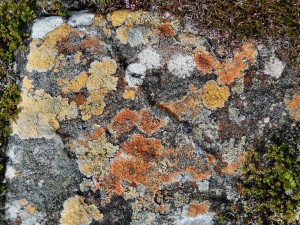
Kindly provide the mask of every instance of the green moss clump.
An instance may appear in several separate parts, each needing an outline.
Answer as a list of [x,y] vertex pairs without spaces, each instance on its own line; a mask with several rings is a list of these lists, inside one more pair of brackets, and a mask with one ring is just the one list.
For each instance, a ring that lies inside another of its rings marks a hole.
[[10,133],[9,122],[11,119],[15,119],[18,112],[17,105],[20,100],[20,92],[13,80],[14,74],[10,74],[12,70],[7,70],[10,68],[10,64],[14,59],[13,55],[15,50],[21,46],[23,46],[23,41],[29,34],[24,31],[24,25],[28,22],[33,20],[35,16],[33,9],[36,2],[32,0],[7,0],[0,3],[0,76],[0,126],[1,130],[0,135],[0,147],[4,140]]
[[[225,225],[228,220],[228,215],[232,215],[231,224],[250,224],[248,223],[270,225],[268,224],[281,225],[283,224],[290,225],[299,223],[296,217],[300,206],[300,162],[299,151],[297,148],[289,147],[284,144],[277,146],[273,145],[263,149],[259,149],[247,153],[244,167],[243,168],[244,173],[242,177],[240,189],[243,196],[239,201],[232,202],[230,207],[228,210],[227,215],[223,213],[219,214],[220,223]],[[296,141],[300,143],[300,139]]]

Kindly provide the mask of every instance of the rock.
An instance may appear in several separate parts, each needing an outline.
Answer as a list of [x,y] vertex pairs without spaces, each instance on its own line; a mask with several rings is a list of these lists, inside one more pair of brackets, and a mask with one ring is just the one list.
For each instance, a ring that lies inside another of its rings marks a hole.
[[[73,13],[67,22],[60,17],[40,18],[34,23],[26,56],[19,63],[22,93],[21,112],[17,120],[12,123],[13,133],[9,139],[6,149],[8,159],[6,173],[7,184],[6,203],[6,223],[11,224],[65,224],[98,224],[102,225],[113,224],[135,225],[142,224],[186,225],[191,224],[213,224],[214,216],[224,203],[237,196],[235,181],[246,150],[253,147],[259,141],[268,142],[279,127],[297,123],[300,119],[300,90],[295,86],[300,78],[273,55],[269,61],[262,61],[261,49],[248,40],[226,58],[217,58],[205,45],[205,39],[199,35],[199,31],[189,26],[188,30],[183,22],[173,17],[161,18],[158,14],[139,11],[120,10],[104,15],[82,12]],[[267,65],[263,69],[257,65]]]

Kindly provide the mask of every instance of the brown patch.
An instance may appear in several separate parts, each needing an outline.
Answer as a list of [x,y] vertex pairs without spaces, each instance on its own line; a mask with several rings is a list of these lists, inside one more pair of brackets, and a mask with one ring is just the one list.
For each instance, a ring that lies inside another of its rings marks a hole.
[[151,112],[147,109],[144,109],[140,111],[140,118],[139,125],[138,123],[139,128],[145,132],[150,135],[151,134],[165,125],[164,121],[155,118],[149,113]]
[[160,205],[156,207],[155,206],[155,211],[161,214],[167,213],[169,210],[169,206],[165,205]]
[[75,40],[80,40],[80,33],[76,31],[72,30],[71,30],[67,37],[63,38],[60,42],[59,41],[57,45],[58,49],[58,52],[65,55],[75,53],[80,50],[80,46],[74,44]]
[[208,212],[209,208],[209,206],[207,202],[197,203],[199,202],[193,202],[189,204],[187,215],[190,217],[196,217],[200,215],[206,214]]
[[117,136],[121,135],[123,133],[130,131],[135,125],[138,119],[138,114],[128,109],[123,109],[115,116],[112,122],[108,127],[111,132]]
[[160,28],[160,30],[164,36],[169,37],[173,37],[175,35],[175,31],[174,30],[170,24],[171,23],[164,23]]

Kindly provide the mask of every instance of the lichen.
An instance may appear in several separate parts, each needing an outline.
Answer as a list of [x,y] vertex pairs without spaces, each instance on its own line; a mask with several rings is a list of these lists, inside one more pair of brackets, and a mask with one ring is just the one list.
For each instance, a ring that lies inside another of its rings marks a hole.
[[128,10],[124,9],[126,10],[121,10],[115,11],[107,15],[107,19],[112,22],[113,26],[120,26],[124,24],[124,23],[127,25],[131,25],[136,24],[139,19],[140,19],[141,15],[145,13],[146,12],[138,11],[132,11]]
[[33,39],[31,43],[30,44],[30,52],[27,58],[28,62],[26,67],[29,72],[35,71],[40,72],[46,72],[53,68],[55,64],[55,60],[58,53],[58,51],[56,47],[56,44],[61,40],[68,35],[71,30],[71,29],[68,25],[64,24],[63,24],[47,34],[44,39],[44,41],[42,41],[38,39]]
[[89,177],[95,175],[102,177],[107,176],[110,164],[109,163],[109,157],[113,157],[115,153],[118,149],[118,147],[111,144],[107,141],[105,134],[101,128],[99,128],[94,131],[90,137],[86,137],[85,141],[74,141],[73,145],[75,146],[73,150],[77,157],[80,171],[86,176]]
[[102,219],[104,217],[103,216],[99,211],[95,205],[89,205],[84,202],[84,197],[76,195],[77,196],[72,197],[65,201],[64,206],[63,204],[64,209],[61,213],[60,225],[86,225],[90,224],[94,220],[98,221]]
[[106,105],[104,101],[104,97],[109,91],[116,90],[117,82],[119,78],[112,76],[116,71],[117,66],[116,62],[112,59],[108,57],[104,57],[101,62],[97,61],[92,62],[90,66],[89,73],[91,74],[88,78],[86,82],[86,87],[90,94],[87,100],[84,104],[80,106],[82,118],[83,120],[87,120],[96,115],[100,115],[103,111]]
[[291,100],[287,100],[285,104],[286,104],[288,110],[291,116],[294,120],[300,121],[300,95],[294,95],[292,99]]
[[179,54],[175,54],[177,55],[172,56],[169,62],[168,63],[168,70],[173,74],[180,78],[184,79],[191,76],[193,71],[194,71],[195,65],[195,64],[192,57],[190,56]]
[[200,215],[206,214],[208,212],[210,205],[209,207],[209,202],[205,201],[200,203],[196,201],[194,201],[190,203],[188,207],[187,216],[192,217],[196,217]]
[[205,85],[203,89],[203,103],[208,109],[215,110],[218,108],[220,108],[224,107],[225,102],[227,101],[230,95],[230,93],[228,87],[224,86],[218,86],[218,84],[213,80],[209,80]]
[[144,109],[140,111],[140,120],[138,125],[140,129],[150,135],[165,125],[165,122],[162,120],[156,118],[152,116],[149,109]]
[[219,84],[230,84],[237,78],[242,78],[245,74],[245,70],[249,69],[250,65],[254,64],[256,60],[257,54],[256,46],[250,42],[246,42],[240,47],[239,51],[234,52],[233,58],[229,58],[224,61],[218,60],[212,55],[208,51],[198,48],[195,51],[194,59],[197,69],[204,74],[209,74],[213,72],[214,74],[218,75],[218,80],[217,80]]
[[201,96],[202,98],[202,90],[197,89],[194,85],[190,84],[189,89],[190,91],[183,97],[177,101],[174,101],[166,103],[162,103],[158,106],[167,112],[168,112],[175,116],[179,121],[188,120],[193,120],[197,119],[200,115],[200,114],[204,107],[202,101]]
[[123,109],[115,116],[112,122],[108,127],[110,131],[111,131],[113,135],[118,136],[124,133],[129,131],[136,125],[138,118],[138,113],[135,112],[128,109]]

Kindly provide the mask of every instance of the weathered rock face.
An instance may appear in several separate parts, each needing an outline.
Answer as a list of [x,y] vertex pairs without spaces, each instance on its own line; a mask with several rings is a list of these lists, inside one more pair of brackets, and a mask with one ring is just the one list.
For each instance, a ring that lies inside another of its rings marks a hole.
[[[257,140],[268,141],[274,130],[285,124],[293,124],[300,119],[300,92],[296,92],[299,78],[280,61],[271,49],[249,42],[243,44],[227,58],[218,58],[210,49],[210,45],[191,28],[175,18],[159,16],[151,13],[120,10],[104,16],[87,13],[74,13],[68,21],[58,17],[41,18],[33,25],[31,39],[26,58],[18,64],[22,85],[22,111],[13,127],[13,132],[7,147],[8,162],[6,176],[8,180],[8,188],[6,208],[6,219],[8,223],[25,225],[38,224],[106,224],[167,224],[212,224],[215,212],[227,201],[236,197],[234,178],[242,161],[245,150],[252,147]],[[220,47],[218,55],[223,55]]]

